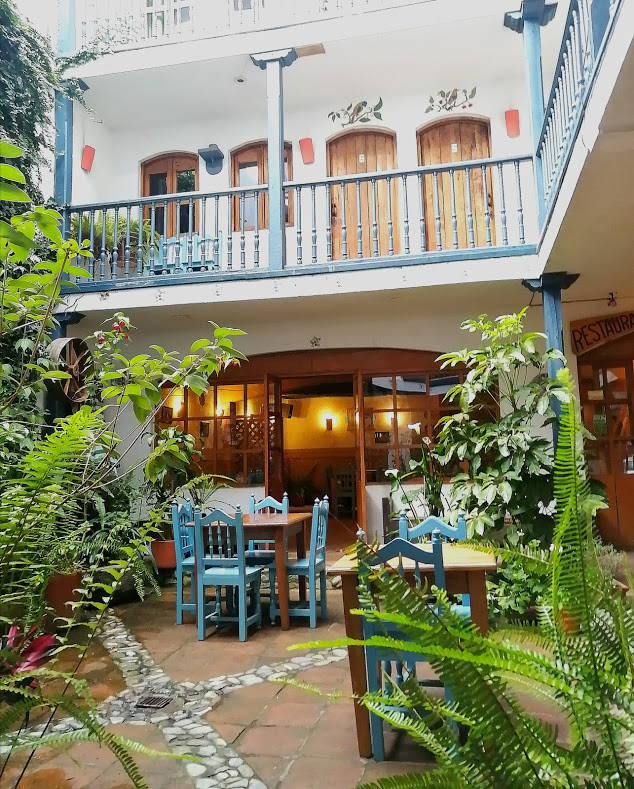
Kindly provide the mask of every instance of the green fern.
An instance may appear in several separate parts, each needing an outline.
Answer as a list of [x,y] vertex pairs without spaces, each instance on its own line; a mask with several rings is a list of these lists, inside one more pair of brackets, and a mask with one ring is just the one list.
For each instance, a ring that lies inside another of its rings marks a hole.
[[[511,789],[530,787],[634,787],[634,614],[630,599],[615,591],[612,577],[605,575],[597,558],[593,533],[593,517],[603,501],[592,493],[584,455],[582,425],[568,370],[560,372],[559,383],[572,394],[570,403],[563,403],[555,465],[556,526],[551,551],[484,547],[522,563],[527,571],[548,571],[548,590],[539,606],[537,625],[505,627],[484,637],[452,611],[446,593],[435,589],[436,603],[430,607],[426,590],[414,590],[394,572],[372,571],[373,597],[362,583],[359,614],[374,621],[396,623],[405,636],[402,640],[377,635],[366,642],[398,653],[406,651],[427,655],[433,669],[456,701],[456,705],[441,703],[412,678],[386,694],[366,694],[362,703],[397,728],[406,731],[436,757],[437,769],[423,775],[395,777],[368,784],[364,789],[407,789],[414,787],[485,787]],[[521,700],[526,693],[553,704],[570,725],[569,743],[560,743],[557,730],[526,711]],[[358,643],[347,639],[310,645],[319,647]],[[362,564],[371,548],[356,546]],[[457,722],[467,730],[463,743],[458,739]]]

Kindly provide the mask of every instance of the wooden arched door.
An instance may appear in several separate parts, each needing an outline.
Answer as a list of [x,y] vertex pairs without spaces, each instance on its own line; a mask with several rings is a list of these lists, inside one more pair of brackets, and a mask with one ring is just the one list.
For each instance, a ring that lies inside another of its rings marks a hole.
[[[389,191],[386,179],[382,178],[375,182],[375,198],[372,197],[372,181],[361,181],[358,189],[354,182],[347,183],[344,191],[339,185],[332,185],[331,192],[332,259],[337,260],[398,254],[400,250],[398,214],[398,184],[393,178]],[[395,169],[397,165],[395,136],[389,132],[364,130],[345,134],[329,142],[327,151],[328,176],[337,176],[376,172]]]
[[[190,192],[198,190],[198,158],[197,154],[175,153],[156,157],[147,161],[142,164],[142,197],[150,197],[156,195],[174,194]],[[187,202],[181,203],[177,215],[177,205],[174,201],[167,204],[167,212],[163,203],[156,204],[155,217],[155,230],[160,235],[175,236],[178,228],[180,235],[189,231],[189,206]],[[196,201],[193,203],[192,230],[196,233],[198,221]],[[146,211],[146,219],[150,218],[149,207]]]
[[[485,179],[480,166],[469,169],[468,179],[464,169],[458,169],[453,172],[453,197],[450,171],[439,174],[436,188],[433,175],[425,175],[423,184],[426,238],[426,245],[428,250],[480,247],[495,245],[495,234],[491,169],[487,167]],[[464,118],[451,118],[425,127],[418,132],[418,162],[422,166],[489,158],[491,154],[489,125],[486,121]],[[455,235],[453,225],[454,201],[456,221]],[[440,232],[437,227],[437,216],[440,216]]]

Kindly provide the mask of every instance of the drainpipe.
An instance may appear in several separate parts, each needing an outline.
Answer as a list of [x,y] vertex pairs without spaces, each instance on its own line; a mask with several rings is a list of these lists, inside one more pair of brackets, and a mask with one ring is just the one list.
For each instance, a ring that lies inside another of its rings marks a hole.
[[[72,100],[56,90],[54,108],[55,141],[54,190],[54,199],[58,206],[62,207],[70,204],[72,192],[73,130],[73,105]],[[58,11],[58,29],[57,52],[60,56],[76,51],[76,27],[75,0],[59,0]],[[65,239],[68,229],[68,221],[67,212],[62,211],[63,217],[62,233]]]
[[538,217],[540,230],[545,220],[545,210],[542,163],[538,150],[538,146],[544,120],[544,99],[540,28],[551,22],[556,13],[557,3],[548,4],[543,0],[523,0],[520,10],[515,12],[506,12],[504,19],[504,26],[523,35],[525,69],[529,95],[529,107],[531,118],[532,147],[534,158],[535,175],[538,203]]
[[268,186],[269,270],[282,270],[286,263],[286,242],[285,197],[283,187],[285,177],[284,166],[284,122],[283,99],[283,68],[292,64],[298,57],[294,49],[282,50],[251,55],[252,63],[266,72],[267,96]]
[[[580,274],[572,274],[565,272],[551,272],[543,274],[539,279],[522,280],[522,285],[533,293],[541,293],[542,297],[544,329],[547,339],[547,347],[558,350],[563,354],[564,350],[562,313],[561,306],[561,291],[569,288],[578,278]],[[551,405],[557,418],[553,424],[553,442],[556,447],[558,434],[558,423],[561,411],[561,405],[558,399],[552,398]],[[560,359],[549,360],[547,369],[549,377],[554,378],[559,370],[563,368],[564,364]]]

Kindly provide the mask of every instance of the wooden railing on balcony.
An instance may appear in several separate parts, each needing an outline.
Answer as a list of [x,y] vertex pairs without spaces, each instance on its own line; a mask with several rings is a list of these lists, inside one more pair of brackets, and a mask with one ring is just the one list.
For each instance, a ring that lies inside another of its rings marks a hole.
[[540,186],[542,206],[540,213],[545,217],[556,197],[582,118],[599,63],[621,0],[571,0],[552,86],[546,105],[544,122],[537,146],[537,163],[539,178],[544,184]]
[[78,48],[86,45],[97,37],[104,39],[113,47],[120,48],[149,45],[193,37],[213,37],[250,30],[262,30],[398,7],[415,5],[431,0],[154,0],[150,3],[146,0],[76,0],[76,41]]
[[87,246],[94,258],[80,260],[89,278],[77,278],[79,287],[88,290],[144,285],[160,282],[261,275],[267,269],[272,273],[283,268],[310,273],[356,266],[384,266],[527,254],[533,251],[538,232],[532,156],[527,155],[513,158],[476,160],[415,168],[335,177],[306,183],[290,182],[284,184],[287,211],[286,262],[269,258],[269,249],[281,247],[272,243],[268,226],[268,186],[234,188],[212,193],[195,192],[66,207],[63,211],[65,232]]

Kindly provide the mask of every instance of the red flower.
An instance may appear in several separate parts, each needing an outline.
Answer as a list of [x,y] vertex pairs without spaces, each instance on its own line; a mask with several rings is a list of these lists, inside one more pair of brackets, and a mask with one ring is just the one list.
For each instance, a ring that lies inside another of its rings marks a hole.
[[469,103],[468,106],[471,107],[474,105],[471,103]]
[[126,328],[125,327],[125,321],[121,320],[118,325],[120,329]]
[[118,330],[119,330],[119,324],[117,323],[113,323],[112,326],[113,329]]
[[130,335],[127,333],[125,334],[124,335],[124,339],[128,340],[130,339]]
[[103,337],[99,337],[98,339],[98,343],[101,344],[105,342],[105,338]]
[[26,672],[37,668],[44,663],[50,658],[52,649],[56,641],[55,635],[51,634],[44,634],[33,639],[22,655],[22,659],[14,669],[14,673]]

